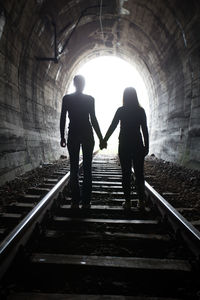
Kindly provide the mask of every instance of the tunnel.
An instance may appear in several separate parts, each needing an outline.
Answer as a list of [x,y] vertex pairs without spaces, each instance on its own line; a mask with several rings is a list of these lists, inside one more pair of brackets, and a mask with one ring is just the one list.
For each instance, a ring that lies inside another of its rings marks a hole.
[[135,67],[141,76],[148,91],[150,115],[149,119],[150,153],[161,159],[179,164],[188,168],[200,169],[200,34],[200,4],[198,0],[76,0],[0,0],[0,89],[1,123],[0,139],[1,143],[0,158],[0,179],[1,184],[13,179],[17,176],[38,167],[41,162],[51,162],[59,159],[62,154],[68,155],[60,146],[59,120],[63,95],[67,92],[73,77],[81,66],[92,59],[102,56],[115,56],[121,58]]

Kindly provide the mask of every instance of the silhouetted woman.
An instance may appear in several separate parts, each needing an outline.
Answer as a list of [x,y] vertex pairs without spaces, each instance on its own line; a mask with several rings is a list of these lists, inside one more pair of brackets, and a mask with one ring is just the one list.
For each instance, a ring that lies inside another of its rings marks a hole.
[[147,124],[145,111],[139,104],[137,94],[135,88],[129,87],[124,90],[123,97],[123,106],[118,108],[116,112],[112,122],[105,136],[103,143],[102,148],[106,147],[106,143],[109,138],[112,134],[120,121],[119,148],[119,157],[122,170],[122,183],[125,199],[124,208],[131,208],[131,169],[133,165],[136,179],[136,186],[139,198],[139,207],[144,209],[144,157],[148,154],[149,148],[149,140]]

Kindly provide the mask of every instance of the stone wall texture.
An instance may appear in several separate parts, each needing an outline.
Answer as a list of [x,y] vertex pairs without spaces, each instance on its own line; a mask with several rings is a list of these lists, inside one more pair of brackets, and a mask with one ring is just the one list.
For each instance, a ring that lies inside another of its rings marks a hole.
[[200,169],[200,16],[200,2],[196,0],[127,0],[122,1],[118,0],[102,1],[103,6],[101,8],[98,0],[4,0],[0,0],[0,143],[0,184],[36,167],[42,162],[48,162],[58,159],[61,154],[68,154],[59,146],[59,121],[62,96],[66,91],[78,67],[85,62],[100,55],[114,55],[122,58],[135,66],[142,76],[148,90],[150,105],[150,152],[163,159],[175,162],[188,167]]

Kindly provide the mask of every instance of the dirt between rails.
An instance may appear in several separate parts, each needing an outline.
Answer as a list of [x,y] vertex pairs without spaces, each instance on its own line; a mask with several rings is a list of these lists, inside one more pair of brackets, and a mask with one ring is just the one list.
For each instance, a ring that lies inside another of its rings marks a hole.
[[[191,213],[193,218],[197,220],[200,219],[200,171],[186,168],[173,163],[162,160],[157,158],[154,156],[147,156],[145,160],[145,180],[151,185],[168,201],[175,207],[182,207],[193,208]],[[31,187],[35,187],[43,182],[44,178],[63,167],[70,165],[66,157],[62,157],[58,160],[50,164],[44,164],[37,168],[18,177],[14,180],[7,183],[0,187],[0,212],[2,212],[5,205],[15,201]]]
[[154,156],[148,156],[145,161],[145,171],[146,181],[156,189],[170,204],[176,208],[192,208],[191,212],[187,211],[185,217],[194,220],[200,220],[200,171],[186,168],[173,163],[169,162],[159,159]]
[[51,163],[46,163],[42,164],[38,167],[15,178],[14,180],[8,182],[1,186],[0,187],[0,212],[2,212],[4,206],[16,201],[20,198],[20,196],[26,193],[29,188],[36,187],[43,183],[45,178],[48,178],[54,172],[58,171],[60,168],[69,166],[69,162],[67,158],[66,157],[60,158],[60,159]]

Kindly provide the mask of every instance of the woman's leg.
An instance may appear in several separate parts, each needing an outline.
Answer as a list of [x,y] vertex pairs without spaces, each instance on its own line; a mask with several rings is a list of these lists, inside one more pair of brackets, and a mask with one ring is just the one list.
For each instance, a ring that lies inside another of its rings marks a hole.
[[119,144],[119,156],[122,172],[122,185],[124,193],[125,199],[126,201],[130,201],[131,197],[131,166],[132,168],[131,155],[129,149],[123,145]]
[[144,156],[143,151],[137,151],[133,153],[133,164],[136,180],[136,188],[138,193],[139,201],[140,199],[140,204],[143,205],[144,203],[145,194],[144,191]]

